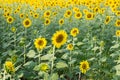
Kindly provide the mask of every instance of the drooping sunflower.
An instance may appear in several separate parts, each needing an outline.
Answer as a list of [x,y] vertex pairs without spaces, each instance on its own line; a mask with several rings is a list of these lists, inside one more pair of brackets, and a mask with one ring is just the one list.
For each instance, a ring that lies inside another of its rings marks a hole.
[[75,16],[76,19],[78,19],[82,18],[82,13],[80,12],[76,12],[74,16]]
[[9,24],[13,23],[14,19],[12,16],[8,16],[10,17],[7,17],[7,21]]
[[88,61],[83,61],[79,63],[81,64],[80,65],[79,68],[84,75],[89,68],[90,68],[89,65]]
[[63,25],[64,23],[64,19],[60,19],[59,21],[59,25]]
[[55,31],[57,32],[53,34],[52,39],[52,43],[55,47],[59,48],[66,43],[67,39],[67,35],[68,36],[66,32],[63,30],[59,30],[61,31]]
[[13,32],[16,32],[16,27],[11,27],[11,31]]
[[76,37],[79,33],[79,29],[77,28],[73,28],[70,33],[70,35],[73,35],[71,36]]
[[110,21],[111,16],[110,18],[110,16],[106,16],[105,22],[103,23],[108,24]]
[[120,20],[116,20],[115,25],[116,27],[120,27]]
[[91,12],[87,12],[85,16],[86,20],[92,20],[94,18],[94,14]]
[[37,38],[36,40],[35,38],[34,44],[37,49],[41,50],[45,48],[47,44],[47,40],[44,38]]
[[117,30],[116,32],[116,36],[119,37],[120,37],[120,30]]
[[44,22],[44,23],[46,26],[50,24],[51,22],[49,18],[46,18]]
[[16,71],[15,70],[13,63],[10,61],[6,61],[5,64],[5,68],[8,73],[12,73]]
[[23,26],[26,28],[30,27],[32,23],[32,21],[28,18],[27,18],[23,20]]
[[41,63],[40,66],[40,70],[45,72],[49,69],[49,65],[45,63]]
[[68,44],[67,47],[68,50],[73,50],[73,45],[72,44]]

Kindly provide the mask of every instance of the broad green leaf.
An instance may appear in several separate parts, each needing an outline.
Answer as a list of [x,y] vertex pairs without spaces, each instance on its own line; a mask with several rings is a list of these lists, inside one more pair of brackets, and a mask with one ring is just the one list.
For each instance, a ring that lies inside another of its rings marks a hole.
[[60,61],[62,62],[58,62],[56,65],[56,68],[60,69],[58,68],[65,68],[69,66],[64,62]]
[[94,47],[95,48],[91,49],[95,51],[99,49],[99,47]]
[[32,58],[34,58],[36,53],[35,52],[34,50],[30,50],[27,54],[27,57]]
[[115,45],[110,48],[110,49],[114,49],[119,47],[120,45],[119,44],[115,44]]
[[47,54],[43,56],[42,55],[41,60],[52,60],[56,57],[53,56],[53,54]]
[[58,80],[58,74],[57,73],[53,73],[51,77],[50,76],[50,80]]
[[116,71],[116,75],[119,75],[120,77],[120,64],[116,66],[115,67]]

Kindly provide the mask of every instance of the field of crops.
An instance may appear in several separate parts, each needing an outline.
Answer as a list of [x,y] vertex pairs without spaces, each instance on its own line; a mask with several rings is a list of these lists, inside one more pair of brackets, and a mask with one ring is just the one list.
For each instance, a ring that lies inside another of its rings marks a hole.
[[120,80],[120,0],[0,0],[0,80]]

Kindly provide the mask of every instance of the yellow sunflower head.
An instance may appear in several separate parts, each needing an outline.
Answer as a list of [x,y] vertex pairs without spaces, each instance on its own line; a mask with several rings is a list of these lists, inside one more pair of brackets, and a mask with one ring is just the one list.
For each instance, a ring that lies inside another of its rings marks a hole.
[[116,20],[115,25],[116,27],[120,27],[120,20]]
[[56,31],[56,33],[54,33],[52,39],[52,43],[55,47],[59,48],[66,43],[67,39],[67,35],[68,36],[66,32],[63,30],[59,30],[61,31]]
[[28,18],[27,18],[23,20],[23,26],[26,28],[30,27],[32,23],[32,21]]
[[68,18],[72,15],[72,11],[70,10],[66,10],[66,11],[64,15],[65,18]]
[[48,17],[46,18],[50,17],[51,13],[51,12],[52,11],[48,10],[44,12],[44,17]]
[[24,18],[24,14],[22,13],[18,16],[20,16],[20,18]]
[[8,16],[10,17],[7,17],[7,21],[9,24],[13,23],[14,19],[12,16]]
[[119,37],[120,37],[120,30],[117,30],[116,32],[116,36]]
[[118,11],[116,11],[116,15],[119,16],[120,16],[120,10]]
[[11,31],[13,32],[16,32],[16,27],[11,27]]
[[59,25],[63,25],[64,23],[64,19],[60,19],[59,21]]
[[78,7],[74,7],[73,10],[75,12],[79,12],[80,11]]
[[105,24],[108,24],[110,21],[111,16],[110,18],[110,16],[106,16]]
[[44,22],[44,23],[46,26],[50,24],[51,22],[49,18],[46,18]]
[[38,18],[39,16],[39,14],[38,13],[34,13],[33,16],[34,18]]
[[68,50],[73,50],[73,45],[72,44],[68,44],[67,47]]
[[47,44],[47,40],[44,38],[37,38],[36,40],[35,38],[34,44],[37,49],[41,50],[45,48]]
[[78,19],[82,18],[82,13],[80,12],[76,12],[75,14],[75,18]]
[[71,36],[76,37],[79,33],[79,29],[77,28],[73,28],[70,33],[70,35],[73,35]]
[[92,20],[94,18],[94,14],[91,12],[87,12],[85,16],[86,20]]
[[48,71],[49,67],[49,65],[45,63],[41,63],[40,66],[40,70],[45,72]]
[[5,68],[8,73],[12,73],[16,71],[15,70],[13,63],[10,61],[6,61],[5,64]]
[[81,64],[80,65],[79,68],[84,75],[89,68],[90,68],[89,65],[88,61],[83,61],[79,63]]

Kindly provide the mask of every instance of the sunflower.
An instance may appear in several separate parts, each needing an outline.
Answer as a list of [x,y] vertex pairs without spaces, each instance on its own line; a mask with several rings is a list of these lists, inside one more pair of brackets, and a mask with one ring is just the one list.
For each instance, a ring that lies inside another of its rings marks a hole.
[[73,45],[72,44],[68,44],[67,47],[68,50],[73,50]]
[[45,63],[41,63],[40,66],[40,70],[45,72],[49,69],[49,65]]
[[59,21],[59,25],[63,25],[64,23],[64,19],[60,19]]
[[110,18],[110,16],[106,16],[105,24],[108,24],[110,21],[111,16]]
[[13,23],[14,20],[12,16],[8,16],[10,17],[7,17],[7,21],[9,24]]
[[78,19],[82,18],[82,13],[80,12],[76,12],[75,14],[75,18]]
[[84,75],[89,68],[90,68],[89,65],[88,61],[83,61],[79,63],[81,64],[80,65],[79,68]]
[[11,30],[12,32],[16,32],[16,27],[12,27]]
[[72,15],[72,11],[71,10],[67,10],[65,13],[65,17],[67,18],[71,16]]
[[5,68],[8,73],[15,72],[15,69],[13,63],[10,61],[6,61],[5,64]]
[[120,27],[120,20],[116,20],[115,25],[116,27]]
[[94,14],[91,12],[87,12],[85,16],[86,20],[92,20],[94,18]]
[[83,12],[85,14],[89,11],[86,9],[84,9]]
[[46,18],[44,22],[45,25],[49,25],[51,21],[50,20],[49,18]]
[[70,33],[70,35],[73,35],[71,36],[76,37],[77,35],[78,33],[79,35],[79,29],[77,28],[73,28]]
[[5,14],[7,18],[8,17],[10,16],[10,12],[6,12]]
[[48,10],[44,12],[44,17],[50,17],[51,13],[51,12],[52,11]]
[[41,49],[40,50],[45,48],[47,44],[47,40],[44,38],[37,38],[36,40],[35,38],[34,44],[37,49]]
[[24,14],[22,13],[18,16],[20,16],[20,18],[24,18]]
[[79,12],[80,11],[79,8],[75,7],[73,9],[74,12]]
[[28,18],[27,18],[23,20],[23,26],[26,28],[30,27],[32,23],[32,21]]
[[117,30],[116,32],[116,36],[119,37],[120,37],[120,30]]
[[119,16],[120,16],[120,11],[116,11],[116,15]]
[[39,14],[38,13],[34,13],[33,16],[34,18],[38,18],[39,16]]
[[95,14],[96,13],[100,11],[100,8],[99,7],[95,7],[94,10]]
[[55,31],[57,32],[53,34],[52,40],[52,44],[56,46],[58,48],[59,48],[66,43],[67,39],[67,35],[68,36],[66,32],[63,30],[59,30],[61,31]]

